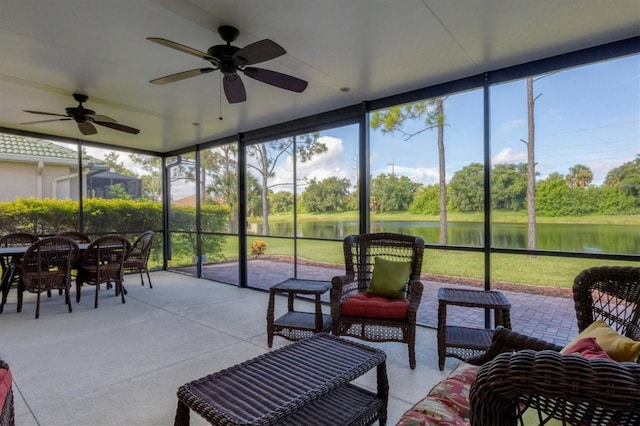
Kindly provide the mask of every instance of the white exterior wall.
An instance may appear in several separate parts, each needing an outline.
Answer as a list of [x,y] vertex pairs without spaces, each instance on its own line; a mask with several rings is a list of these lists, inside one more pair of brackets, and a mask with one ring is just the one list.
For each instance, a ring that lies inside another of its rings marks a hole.
[[31,162],[14,162],[0,161],[0,201],[12,201],[17,198],[35,198],[40,199],[49,198],[78,200],[78,176],[70,177],[71,172],[69,166],[47,164]]

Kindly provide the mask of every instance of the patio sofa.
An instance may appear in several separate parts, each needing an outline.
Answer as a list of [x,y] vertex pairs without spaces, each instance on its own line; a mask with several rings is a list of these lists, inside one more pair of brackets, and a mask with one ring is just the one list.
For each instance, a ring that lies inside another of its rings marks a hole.
[[590,359],[577,354],[560,354],[558,346],[499,327],[495,334],[491,351],[505,351],[488,362],[485,356],[461,363],[443,380],[435,385],[426,396],[405,413],[396,425],[403,426],[446,425],[480,425],[484,426],[503,425],[640,425],[640,364],[633,362],[619,362],[608,359]]
[[640,267],[596,267],[583,271],[574,280],[573,293],[580,334],[564,348],[499,326],[494,333],[491,345],[485,354],[461,363],[445,379],[434,386],[427,395],[404,414],[398,424],[404,426],[441,425],[608,425],[640,425],[640,314]]
[[0,412],[0,426],[11,426],[15,425],[14,406],[12,387],[12,376],[8,364],[2,360],[0,360],[0,405],[2,409]]

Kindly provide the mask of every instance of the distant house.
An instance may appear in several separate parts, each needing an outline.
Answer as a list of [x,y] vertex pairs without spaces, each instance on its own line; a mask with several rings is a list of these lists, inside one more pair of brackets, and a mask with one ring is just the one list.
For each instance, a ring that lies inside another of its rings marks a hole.
[[171,201],[171,204],[175,206],[180,206],[195,207],[196,205],[196,197],[194,193],[193,195],[189,195],[183,198]]
[[[43,199],[47,198],[79,200],[78,172],[78,158],[77,151],[48,141],[0,132],[0,201],[11,201],[18,197]],[[142,190],[142,179],[111,172],[107,166],[99,160],[90,156],[83,156],[82,173],[84,197],[109,198],[108,186],[119,184],[134,198],[140,198]]]

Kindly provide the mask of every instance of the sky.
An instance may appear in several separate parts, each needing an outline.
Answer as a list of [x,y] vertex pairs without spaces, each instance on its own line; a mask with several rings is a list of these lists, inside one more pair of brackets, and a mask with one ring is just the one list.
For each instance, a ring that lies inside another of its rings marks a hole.
[[[610,170],[634,159],[640,152],[640,56],[634,56],[534,77],[535,117],[535,158],[539,181],[554,171],[564,175],[576,164],[583,164],[590,168],[594,176],[592,184],[601,185]],[[371,130],[371,170],[373,177],[383,173],[401,175],[424,184],[436,184],[438,179],[437,129],[432,129],[409,138],[400,133],[384,134],[379,130]],[[491,109],[491,152],[492,164],[507,163],[526,163],[528,134],[526,81],[519,80],[494,86],[490,89]],[[483,162],[483,128],[482,89],[449,95],[445,101],[445,123],[444,136],[447,183],[456,171],[474,162]],[[298,164],[297,175],[322,180],[331,176],[347,178],[354,182],[357,157],[357,125],[322,132],[321,140],[328,146],[328,152],[305,163]],[[293,171],[292,160],[280,164],[273,182],[286,181]],[[403,129],[409,134],[425,129],[424,119],[405,123]]]

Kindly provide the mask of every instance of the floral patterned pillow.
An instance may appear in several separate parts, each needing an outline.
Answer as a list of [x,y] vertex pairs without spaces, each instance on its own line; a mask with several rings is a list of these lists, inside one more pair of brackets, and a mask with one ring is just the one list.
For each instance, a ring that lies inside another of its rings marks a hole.
[[468,426],[470,409],[469,392],[471,384],[475,378],[480,367],[462,363],[452,371],[448,377],[437,384],[431,389],[426,397],[404,414],[398,425],[403,426],[445,425]]

